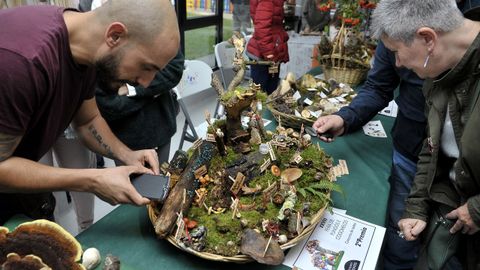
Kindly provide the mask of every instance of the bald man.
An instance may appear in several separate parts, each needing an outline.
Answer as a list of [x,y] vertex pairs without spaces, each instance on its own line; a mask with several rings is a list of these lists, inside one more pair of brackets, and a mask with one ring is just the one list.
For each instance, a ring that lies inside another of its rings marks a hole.
[[[92,12],[80,13],[74,10],[50,6],[30,6],[0,10],[0,80],[0,225],[14,214],[23,213],[33,218],[52,218],[54,204],[50,192],[60,190],[92,192],[111,204],[127,203],[137,205],[147,204],[149,200],[141,196],[130,183],[129,175],[133,173],[159,173],[159,166],[155,150],[132,151],[115,137],[100,114],[94,98],[94,88],[96,81],[107,93],[116,94],[119,87],[126,83],[148,87],[156,72],[164,68],[177,53],[179,46],[179,34],[175,12],[169,0],[146,0],[134,2],[127,0],[111,0]],[[36,163],[52,146],[71,121],[87,147],[100,154],[121,161],[128,166],[104,169],[65,169],[46,166]]]

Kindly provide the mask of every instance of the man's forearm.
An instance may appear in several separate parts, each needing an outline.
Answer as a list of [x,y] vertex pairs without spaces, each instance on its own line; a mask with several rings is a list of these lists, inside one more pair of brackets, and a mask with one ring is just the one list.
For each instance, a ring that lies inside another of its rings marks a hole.
[[108,126],[106,122],[101,116],[97,116],[87,123],[83,125],[76,127],[77,132],[81,137],[85,144],[93,151],[107,157],[118,160],[123,161],[125,157],[131,150],[118,139],[112,132]]
[[0,192],[14,193],[53,191],[59,190],[82,191],[90,190],[94,185],[94,180],[100,172],[95,169],[70,169],[56,168],[38,163],[27,159],[16,157],[10,157],[0,163]]

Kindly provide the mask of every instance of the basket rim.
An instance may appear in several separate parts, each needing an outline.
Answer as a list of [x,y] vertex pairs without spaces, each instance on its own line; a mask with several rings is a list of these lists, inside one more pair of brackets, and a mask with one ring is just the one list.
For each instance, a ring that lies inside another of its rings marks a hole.
[[[321,59],[321,60],[336,59],[340,60],[344,60],[352,62],[362,66],[364,68],[347,68],[350,69],[364,69],[368,70],[371,68],[369,64],[363,62],[357,59],[337,54],[326,54],[328,55],[322,55],[317,57]],[[321,62],[320,64],[323,66],[325,66],[325,64]]]
[[[316,121],[297,116],[296,115],[288,114],[281,112],[275,109],[271,103],[267,104],[267,107],[275,118],[277,114],[278,115],[286,118],[290,118],[290,120],[296,121],[300,121],[304,124],[311,125]],[[277,119],[276,119],[277,121],[279,120]]]
[[[176,241],[174,236],[171,234],[165,239],[179,249],[199,257],[205,259],[213,261],[230,262],[237,263],[246,263],[254,261],[254,259],[247,255],[242,254],[229,257],[207,252],[202,252],[196,251],[190,248],[180,244]],[[328,206],[328,202],[320,209],[317,212],[312,218],[310,224],[297,236],[284,244],[280,245],[280,248],[284,251],[296,245],[308,236],[312,232],[319,222],[323,216],[325,211]],[[148,204],[146,207],[150,221],[154,225],[157,218],[155,211],[151,204]],[[328,194],[330,198],[330,193],[328,193]]]

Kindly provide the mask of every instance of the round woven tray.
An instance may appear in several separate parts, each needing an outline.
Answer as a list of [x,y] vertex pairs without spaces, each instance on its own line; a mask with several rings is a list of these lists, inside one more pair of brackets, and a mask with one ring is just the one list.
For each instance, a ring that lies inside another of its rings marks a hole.
[[315,121],[316,120],[310,119],[308,119],[289,114],[284,113],[279,111],[274,108],[272,104],[267,104],[267,107],[275,118],[278,123],[282,123],[280,124],[285,127],[290,127],[296,129],[300,129],[303,123],[304,127],[308,126],[312,126]]
[[[173,235],[171,235],[166,238],[173,245],[181,250],[185,251],[201,258],[214,261],[228,262],[235,263],[246,263],[254,261],[250,256],[244,255],[239,255],[228,257],[223,256],[216,254],[205,252],[199,252],[178,243]],[[296,245],[309,235],[312,230],[314,229],[321,219],[325,210],[327,206],[326,205],[321,209],[313,216],[311,220],[311,224],[304,229],[298,236],[292,239],[279,247],[283,250],[286,250]],[[155,210],[151,205],[147,205],[148,215],[150,220],[152,224],[155,224],[155,220],[157,219],[157,214]]]

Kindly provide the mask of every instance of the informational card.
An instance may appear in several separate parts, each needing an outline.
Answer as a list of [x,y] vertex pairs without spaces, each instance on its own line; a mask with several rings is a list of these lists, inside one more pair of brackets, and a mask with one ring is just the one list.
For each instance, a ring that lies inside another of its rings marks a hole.
[[373,120],[375,121],[371,121],[364,125],[363,128],[364,134],[365,134],[372,137],[383,138],[387,138],[387,136],[382,124],[380,120]]
[[396,117],[398,112],[398,106],[394,100],[392,100],[388,105],[388,106],[383,109],[383,110],[379,112],[379,114],[391,117]]
[[331,212],[325,212],[323,218],[317,225],[312,234],[290,250],[285,258],[283,264],[293,268],[304,270],[370,270],[375,269],[385,233],[385,228],[350,216],[338,211]]

